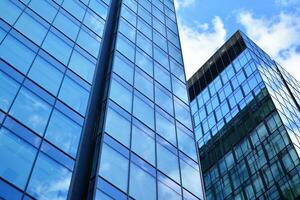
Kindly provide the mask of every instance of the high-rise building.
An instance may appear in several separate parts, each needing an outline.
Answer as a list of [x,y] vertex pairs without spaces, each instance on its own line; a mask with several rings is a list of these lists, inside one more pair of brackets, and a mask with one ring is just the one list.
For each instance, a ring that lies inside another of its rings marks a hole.
[[205,191],[207,199],[294,199],[300,196],[300,167],[299,163],[300,149],[300,83],[295,79],[244,34],[238,30],[193,76],[188,82],[192,113],[195,126],[195,132],[199,150],[202,173],[204,178]]
[[180,44],[173,0],[19,0],[0,0],[0,199],[15,199],[138,199],[204,199],[196,146],[192,125]]

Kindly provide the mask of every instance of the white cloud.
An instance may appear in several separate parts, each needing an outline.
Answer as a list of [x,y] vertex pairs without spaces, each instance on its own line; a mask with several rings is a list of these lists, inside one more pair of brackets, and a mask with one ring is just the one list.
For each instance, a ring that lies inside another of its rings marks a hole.
[[175,0],[175,7],[177,10],[181,8],[185,8],[189,7],[195,3],[197,1],[195,0]]
[[224,27],[224,24],[221,18],[216,16],[212,19],[211,26],[207,23],[203,24],[197,24],[195,27],[189,26],[184,23],[179,19],[178,22],[183,55],[184,59],[185,67],[187,78],[190,78],[213,54],[225,41],[226,37],[226,31]]
[[294,5],[300,3],[300,0],[275,0],[276,5],[281,6],[287,7],[288,6]]
[[263,18],[258,18],[254,16],[250,11],[244,11],[238,14],[237,18],[240,24],[242,24],[245,28],[247,35],[272,57],[284,67],[288,71],[300,81],[300,52],[295,51],[300,45],[300,16],[295,14],[291,14],[281,13],[277,16],[273,18],[269,19]]

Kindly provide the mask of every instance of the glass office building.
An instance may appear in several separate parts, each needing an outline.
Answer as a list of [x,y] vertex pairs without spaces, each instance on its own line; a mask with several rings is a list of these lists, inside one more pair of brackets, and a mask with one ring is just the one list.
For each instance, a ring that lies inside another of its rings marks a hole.
[[188,82],[192,113],[195,126],[195,134],[199,150],[202,172],[204,180],[206,199],[295,199],[300,197],[300,167],[299,163],[300,149],[300,113],[299,100],[300,83],[288,73],[245,35],[238,31],[198,70]]
[[0,180],[0,198],[7,199],[136,199],[204,199],[198,156],[194,135],[187,92],[180,44],[173,1],[168,0],[21,0],[0,0]]

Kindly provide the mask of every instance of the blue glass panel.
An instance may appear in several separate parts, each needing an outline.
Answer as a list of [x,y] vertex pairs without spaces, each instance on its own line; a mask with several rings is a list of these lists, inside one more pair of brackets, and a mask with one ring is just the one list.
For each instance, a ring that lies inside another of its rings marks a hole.
[[54,26],[56,27],[66,35],[73,40],[75,40],[77,36],[79,29],[79,22],[77,22],[75,18],[74,18],[66,12],[62,10],[60,10],[58,14],[57,14],[55,19],[53,23]]
[[[37,16],[33,14],[29,14],[25,12],[20,16],[20,17],[17,22],[16,21],[15,28],[16,28],[26,36],[32,40],[34,42],[40,46],[46,34],[49,27],[47,27],[40,22],[39,23],[39,19],[41,21]],[[36,31],[31,31],[34,30]]]
[[149,100],[147,99],[137,92],[135,92],[134,99],[133,111],[133,115],[139,119],[147,125],[152,128],[154,128],[154,114],[153,103]]
[[107,4],[106,6],[102,1],[98,0],[90,0],[89,7],[92,9],[100,16],[104,19],[106,19],[107,14],[108,10]]
[[[203,191],[202,190],[201,184],[199,171],[197,170],[186,162],[181,159],[180,160],[180,164],[182,180],[182,185],[191,192],[195,195],[200,198],[202,198]],[[199,166],[195,164],[196,168],[197,167]]]
[[171,115],[174,116],[173,102],[172,98],[172,94],[167,90],[158,84],[156,82],[155,87],[155,100],[156,104],[157,104]]
[[145,20],[148,24],[152,24],[152,20],[151,20],[152,18],[150,13],[141,6],[139,6],[138,9],[138,15]]
[[[11,25],[15,24],[14,23],[17,19],[21,13],[22,11],[20,7],[19,7],[14,3],[8,0],[1,0],[0,3],[0,17],[10,24]],[[10,12],[7,12],[8,11]]]
[[184,70],[182,66],[178,63],[172,59],[170,59],[170,64],[171,72],[179,79],[184,82],[185,82]]
[[153,41],[160,47],[165,51],[167,52],[167,42],[166,38],[161,35],[161,34],[154,30],[153,33]]
[[4,199],[8,199],[21,200],[23,195],[24,194],[19,191],[14,187],[10,185],[4,181],[0,179],[0,197]]
[[179,100],[180,99],[174,98],[175,114],[176,119],[177,119],[187,127],[191,129],[192,129],[192,125],[191,118],[189,110],[189,107]]
[[119,109],[115,106],[109,106],[107,110],[106,120],[105,125],[105,131],[121,143],[128,147],[129,147],[130,137],[130,118],[129,114],[126,113],[120,109]]
[[97,58],[98,57],[100,45],[101,39],[97,36],[91,32],[86,29],[81,29],[80,31],[77,39],[77,43],[90,53],[92,55]]
[[136,122],[132,127],[132,141],[131,148],[134,152],[153,165],[155,165],[155,148],[154,133],[148,128],[140,124],[139,122],[135,121]]
[[152,58],[142,51],[137,48],[136,49],[136,56],[135,61],[136,65],[137,65],[147,73],[152,76],[153,76],[153,62]]
[[176,135],[174,118],[173,118],[160,109],[157,108],[156,115],[156,131],[163,137],[171,143],[176,146],[177,144],[176,139]]
[[126,6],[124,5],[126,4],[122,4],[121,16],[125,19],[130,23],[135,26],[136,24],[136,17],[135,13],[134,13]]
[[24,189],[28,179],[30,172],[32,166],[34,161],[37,150],[31,145],[26,142],[10,132],[6,129],[2,128],[0,130],[0,156],[1,162],[0,169],[0,176],[5,179],[22,189]]
[[142,169],[140,168],[136,165],[132,163],[131,162],[130,173],[130,183],[129,192],[132,197],[136,199],[143,200],[151,200],[156,199],[156,182],[155,178]]
[[0,89],[0,108],[5,111],[8,111],[9,108],[18,90],[19,86],[19,84],[11,78],[1,71],[0,72],[0,84],[1,82]]
[[62,80],[63,76],[63,72],[56,68],[56,67],[40,56],[37,56],[29,72],[28,76],[32,79],[37,83],[56,96]]
[[168,70],[169,70],[169,61],[168,56],[165,52],[155,45],[154,46],[154,59],[158,62]]
[[104,20],[99,17],[93,12],[89,10],[86,13],[84,20],[85,21],[83,21],[86,26],[90,28],[90,29],[101,37],[103,33],[104,27]]
[[153,91],[154,93],[153,86],[153,79],[141,70],[137,68],[136,67],[135,74],[135,85],[134,83],[135,88],[136,88],[146,96],[152,100],[153,100]]
[[80,1],[70,0],[64,0],[63,4],[62,6],[70,13],[79,20],[81,21],[83,19],[85,12],[85,8],[84,3],[83,5]]
[[137,29],[140,31],[146,36],[150,39],[152,39],[152,30],[151,26],[150,26],[143,20],[139,18],[138,17]]
[[171,91],[171,82],[170,73],[165,69],[159,65],[160,64],[155,63],[154,72],[155,79],[165,87],[169,90]]
[[168,184],[167,185],[159,181],[158,184],[158,200],[164,200],[169,199],[176,200],[180,200],[182,199],[181,195],[176,192],[172,189],[170,188]]
[[1,57],[23,73],[26,74],[34,58],[35,54],[33,51],[26,46],[20,41],[14,37],[10,35],[7,35],[7,36],[0,46],[0,55]]
[[134,61],[134,53],[135,53],[134,49],[134,45],[127,39],[123,36],[119,34],[118,34],[117,38],[117,42],[116,49],[122,53],[123,55],[127,55],[125,56],[132,61]]
[[72,49],[70,45],[65,42],[62,35],[59,36],[53,33],[54,32],[49,32],[42,46],[42,47],[56,58],[60,61],[66,65],[70,56],[71,52]]
[[55,6],[55,3],[53,3],[47,0],[31,0],[28,6],[40,15],[46,20],[51,23],[53,20],[57,12],[57,6]]
[[69,65],[69,68],[72,69],[72,70],[83,78],[91,84],[93,79],[95,67],[96,64],[94,63],[80,52],[76,50],[74,50],[71,57]]
[[[195,143],[193,138],[191,137],[192,133],[193,132],[191,132],[182,126],[181,125],[177,125],[177,129],[178,145],[179,149],[185,153],[192,158],[192,159],[197,160],[197,157]],[[186,133],[189,132],[190,134],[190,135]]]
[[41,135],[43,135],[44,130],[46,126],[51,110],[51,106],[36,95],[27,89],[23,87],[18,94],[18,95],[10,111],[10,114],[15,117],[30,128],[35,131]]
[[119,75],[121,77],[128,82],[128,83],[133,84],[133,75],[134,67],[133,63],[132,63],[127,59],[123,56],[117,52],[116,53],[114,58],[113,67],[113,71]]
[[142,34],[138,32],[137,31],[136,45],[145,52],[151,56],[152,56],[152,44],[151,40],[150,40]]
[[99,175],[103,177],[122,190],[126,192],[127,191],[128,171],[128,159],[116,151],[108,145],[105,142],[102,147],[101,156],[100,166]]
[[133,42],[135,42],[135,38],[136,32],[135,28],[125,20],[122,18],[120,18],[119,26],[118,28],[120,32]]
[[176,78],[173,75],[172,77],[172,83],[173,93],[182,100],[186,103],[188,103],[188,99],[186,86]]
[[37,199],[66,199],[67,197],[69,187],[71,179],[71,172],[66,168],[61,165],[43,153],[40,153],[36,161],[35,167],[34,167],[31,178],[28,185],[27,192]]
[[179,183],[180,183],[179,167],[178,160],[178,156],[177,156],[170,151],[170,150],[163,146],[159,143],[157,143],[157,166],[159,170],[160,170],[174,180]]
[[124,0],[123,3],[127,5],[129,8],[135,12],[137,11],[137,2],[134,0]]
[[111,197],[107,195],[103,192],[99,190],[96,190],[96,195],[95,200],[113,200],[113,198],[111,198]]
[[67,153],[74,157],[76,156],[78,146],[80,137],[81,135],[81,127],[76,123],[66,116],[60,112],[56,110],[54,110],[51,116],[47,130],[45,136],[49,141],[56,145],[61,149]]
[[66,103],[75,110],[79,112],[81,115],[85,115],[86,110],[88,101],[89,94],[87,90],[86,90],[78,84],[73,80],[67,76],[66,76],[62,84],[59,94],[59,98]]
[[109,97],[117,103],[122,107],[129,112],[131,112],[132,104],[132,87],[118,77],[114,75],[111,81],[111,85]]

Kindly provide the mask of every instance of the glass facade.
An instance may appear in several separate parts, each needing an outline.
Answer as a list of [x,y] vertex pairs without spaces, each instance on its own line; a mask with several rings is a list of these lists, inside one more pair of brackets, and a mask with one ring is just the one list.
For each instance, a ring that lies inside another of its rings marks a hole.
[[294,199],[300,197],[300,167],[299,163],[300,149],[300,126],[299,93],[300,83],[284,70],[279,64],[274,61],[244,34],[238,30],[189,81],[189,93],[191,100],[191,106],[195,129],[196,138],[198,145],[200,156],[202,173],[204,177],[206,199]]
[[[81,199],[204,199],[198,158],[185,82],[185,77],[175,12],[174,3],[170,0],[51,0],[0,0],[0,161],[0,198],[9,199],[66,199],[75,189],[87,191]],[[95,159],[83,169],[89,181],[87,188],[74,188],[74,183],[81,182],[78,166],[86,165],[80,160],[87,146],[83,145],[85,140],[89,140],[95,145],[91,155]],[[87,132],[92,111],[97,109],[97,118],[91,138]],[[103,92],[96,105],[92,103],[97,89]],[[97,88],[100,81],[102,88]]]

